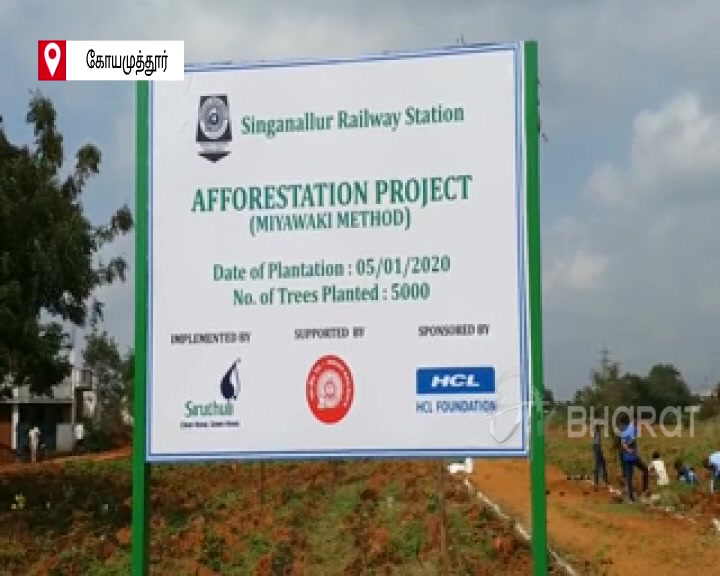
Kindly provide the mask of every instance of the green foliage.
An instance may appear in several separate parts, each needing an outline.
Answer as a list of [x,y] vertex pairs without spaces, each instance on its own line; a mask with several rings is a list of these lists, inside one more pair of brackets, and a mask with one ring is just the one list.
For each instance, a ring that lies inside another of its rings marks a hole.
[[705,421],[716,419],[720,416],[720,383],[717,383],[714,387],[709,398],[697,399],[700,406],[697,416],[698,420]]
[[85,367],[91,369],[97,378],[98,403],[100,418],[93,430],[93,442],[86,440],[88,444],[103,446],[107,449],[129,442],[130,433],[124,418],[132,388],[131,378],[133,373],[134,355],[131,350],[121,355],[117,341],[105,331],[100,331],[94,322],[92,331],[86,335],[85,347],[83,353],[83,360]]
[[546,419],[546,427],[555,427],[564,425],[568,419],[568,409],[567,405],[563,404],[561,405],[556,405],[553,410]]
[[92,331],[86,335],[85,347],[83,353],[83,359],[85,367],[92,369],[101,382],[109,382],[120,385],[122,382],[122,358],[116,340],[105,331],[99,332],[95,324]]
[[37,93],[31,97],[26,120],[33,128],[35,140],[33,147],[12,145],[0,125],[0,381],[8,388],[27,384],[35,394],[45,394],[69,373],[70,365],[60,352],[69,345],[62,323],[84,326],[89,318],[102,316],[103,304],[91,298],[97,288],[125,278],[127,264],[123,258],[114,258],[106,263],[96,263],[96,255],[120,234],[126,234],[134,224],[128,206],[121,207],[105,225],[92,225],[83,212],[82,195],[89,178],[98,173],[101,160],[100,150],[89,143],[76,152],[74,169],[65,177],[63,137],[56,127],[56,112],[50,100]]
[[701,402],[699,411],[697,415],[697,418],[702,421],[713,419],[720,415],[720,399],[716,397],[706,399]]
[[678,369],[669,364],[658,364],[652,367],[646,376],[622,372],[619,364],[604,358],[600,367],[592,372],[591,384],[577,391],[573,404],[585,407],[587,409],[594,408],[596,414],[600,415],[606,407],[611,412],[619,407],[645,407],[654,409],[658,417],[667,407],[677,407],[682,408],[692,405],[693,399],[689,388]]
[[652,406],[659,411],[668,406],[676,406],[685,407],[692,404],[692,395],[687,384],[684,380],[679,370],[670,364],[659,364],[652,367],[645,379],[643,381],[646,387],[644,398],[647,399],[647,405]]
[[210,528],[205,528],[202,541],[202,549],[201,562],[210,569],[217,572],[221,571],[223,567],[223,551],[225,547],[222,539],[215,531]]
[[113,432],[109,426],[95,425],[94,423],[90,423],[86,428],[84,444],[85,442],[85,449],[91,452],[103,452],[117,447]]
[[132,414],[134,405],[134,381],[135,359],[135,354],[133,349],[130,349],[123,358],[122,369],[122,377],[126,387],[126,398],[128,411]]
[[83,356],[84,366],[92,370],[97,378],[100,386],[102,400],[106,405],[102,407],[106,409],[118,410],[127,397],[134,372],[134,354],[131,350],[122,355],[116,340],[105,331],[99,331],[95,323],[91,332],[86,335]]

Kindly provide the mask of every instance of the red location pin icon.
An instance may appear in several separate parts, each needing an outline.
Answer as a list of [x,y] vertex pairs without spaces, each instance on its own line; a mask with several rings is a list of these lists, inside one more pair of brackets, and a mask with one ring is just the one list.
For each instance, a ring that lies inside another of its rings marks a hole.
[[51,76],[54,77],[56,71],[60,62],[61,58],[61,50],[57,43],[53,42],[49,42],[45,47],[44,51],[44,55],[45,61]]

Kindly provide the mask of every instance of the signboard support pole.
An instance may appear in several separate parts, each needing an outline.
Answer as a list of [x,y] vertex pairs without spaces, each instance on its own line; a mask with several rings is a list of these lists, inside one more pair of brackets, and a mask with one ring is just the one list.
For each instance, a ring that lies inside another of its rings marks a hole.
[[526,42],[524,46],[526,147],[526,163],[528,254],[530,286],[530,356],[532,370],[530,450],[531,504],[531,541],[534,576],[548,576],[547,517],[545,456],[544,435],[544,384],[542,311],[540,223],[539,184],[539,144],[538,47],[536,42]]
[[148,197],[149,175],[149,85],[147,81],[138,81],[136,85],[136,181],[135,296],[135,361],[134,384],[132,483],[132,576],[149,576],[150,512],[150,466],[145,459],[147,434],[146,391],[147,363],[147,315],[148,293]]

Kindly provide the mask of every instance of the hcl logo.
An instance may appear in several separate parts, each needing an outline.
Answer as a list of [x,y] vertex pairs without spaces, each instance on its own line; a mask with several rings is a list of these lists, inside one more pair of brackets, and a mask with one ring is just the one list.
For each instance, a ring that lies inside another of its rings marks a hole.
[[495,373],[494,367],[456,367],[452,368],[418,368],[416,376],[417,395],[470,394],[491,394],[496,392]]

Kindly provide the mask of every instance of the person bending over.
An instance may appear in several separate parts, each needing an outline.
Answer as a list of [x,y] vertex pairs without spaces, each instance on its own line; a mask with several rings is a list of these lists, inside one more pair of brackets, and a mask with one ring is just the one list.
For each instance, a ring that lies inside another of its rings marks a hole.
[[715,480],[720,479],[720,450],[711,454],[705,458],[703,462],[703,466],[710,472],[710,492],[714,493]]
[[697,479],[694,470],[685,466],[681,459],[677,459],[674,463],[674,467],[677,477],[678,482],[686,483],[692,485],[696,485]]

